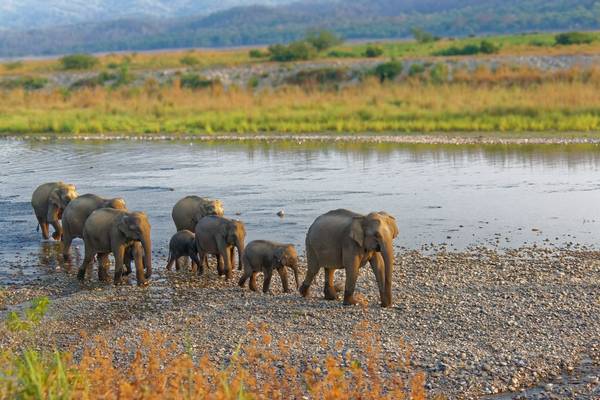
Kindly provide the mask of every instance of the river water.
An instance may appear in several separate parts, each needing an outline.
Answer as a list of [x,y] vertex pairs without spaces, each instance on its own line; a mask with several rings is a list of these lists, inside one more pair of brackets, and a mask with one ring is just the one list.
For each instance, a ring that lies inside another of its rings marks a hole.
[[[151,221],[155,249],[165,249],[174,228],[170,214],[175,201],[186,195],[193,194],[222,199],[227,215],[244,220],[248,232],[247,241],[262,238],[295,243],[302,249],[307,228],[318,215],[335,208],[346,208],[365,213],[372,210],[385,210],[396,216],[400,231],[397,246],[415,249],[430,244],[445,244],[450,249],[460,249],[473,245],[508,247],[527,245],[565,246],[571,243],[595,246],[600,242],[600,147],[589,145],[563,145],[511,146],[374,144],[222,142],[58,141],[36,142],[0,140],[0,180],[0,262],[11,260],[23,254],[48,251],[48,244],[42,244],[30,203],[31,192],[42,182],[62,180],[76,184],[79,192],[124,197],[130,209],[147,211]],[[76,251],[82,252],[82,241],[76,241]],[[279,210],[286,211],[283,219],[275,215]]]

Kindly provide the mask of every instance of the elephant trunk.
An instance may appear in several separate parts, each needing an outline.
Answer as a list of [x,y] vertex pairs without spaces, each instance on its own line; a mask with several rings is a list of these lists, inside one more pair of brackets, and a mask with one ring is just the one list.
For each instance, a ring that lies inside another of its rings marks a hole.
[[151,263],[152,255],[152,245],[149,232],[148,234],[144,235],[141,241],[144,251],[144,258],[143,260],[146,271],[145,276],[147,279],[151,277],[152,271],[152,261]]
[[291,268],[293,272],[296,285],[297,290],[299,287],[299,273],[298,268],[296,264],[295,264],[290,267]]
[[394,259],[393,247],[392,247],[391,243],[382,243],[381,249],[381,253],[384,260],[385,268],[384,291],[381,301],[383,307],[390,307],[392,304],[392,278]]
[[239,240],[237,240],[236,246],[238,251],[238,255],[239,269],[243,269],[243,261],[242,263],[244,250],[244,245],[243,241]]

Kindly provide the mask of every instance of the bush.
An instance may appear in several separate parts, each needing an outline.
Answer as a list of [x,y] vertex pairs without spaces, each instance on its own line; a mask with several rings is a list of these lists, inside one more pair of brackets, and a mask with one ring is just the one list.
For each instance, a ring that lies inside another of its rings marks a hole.
[[87,87],[94,87],[98,86],[103,85],[107,82],[117,80],[117,74],[112,72],[103,71],[99,75],[92,77],[84,78],[77,81],[73,83],[70,87],[70,89],[77,89]]
[[333,68],[329,67],[327,68],[322,68],[310,70],[304,70],[287,79],[288,83],[306,86],[318,84],[321,85],[333,84],[341,82],[348,79],[350,76],[347,68]]
[[306,42],[311,44],[315,49],[320,52],[340,44],[342,43],[342,39],[333,33],[329,31],[325,30],[320,30],[322,31],[308,33],[305,39]]
[[415,63],[410,65],[408,73],[410,77],[423,74],[425,71],[425,67],[423,64],[417,63]]
[[462,47],[452,46],[452,47],[435,52],[434,55],[443,56],[453,56],[472,55],[481,54],[479,53],[488,54],[492,54],[496,53],[500,50],[500,46],[486,40],[482,40],[479,45],[475,44],[468,44]]
[[449,72],[448,67],[445,63],[436,63],[430,70],[430,78],[433,83],[439,84],[447,82],[449,76]]
[[187,74],[182,76],[180,80],[181,84],[181,87],[185,88],[194,89],[201,89],[205,88],[212,87],[216,82],[212,80],[204,78],[196,74]]
[[190,54],[183,56],[180,60],[180,64],[184,65],[185,66],[194,66],[199,64],[200,62],[200,60],[196,57]]
[[19,68],[23,66],[23,62],[19,60],[15,61],[14,61],[3,64],[4,68],[7,70],[14,70]]
[[384,51],[380,46],[372,45],[368,45],[364,53],[365,56],[371,58],[375,58],[380,56],[383,55]]
[[403,64],[398,61],[391,61],[379,65],[373,70],[373,74],[377,76],[380,80],[381,83],[387,80],[393,80],[401,74],[403,70]]
[[411,32],[416,41],[420,43],[428,43],[433,42],[439,40],[439,37],[437,37],[430,33],[420,28],[412,28]]
[[15,89],[20,87],[26,90],[38,90],[44,88],[48,82],[48,79],[41,77],[26,77],[28,76],[15,79],[0,81],[0,88],[7,90]]
[[315,47],[309,43],[304,41],[297,41],[299,42],[294,42],[287,45],[276,44],[269,47],[270,59],[273,61],[285,62],[301,60],[307,60],[315,58],[317,54]]
[[555,36],[555,41],[557,45],[566,45],[587,44],[594,42],[594,38],[590,33],[576,32],[569,32],[565,33],[562,33]]
[[326,54],[330,57],[339,58],[352,58],[357,56],[352,52],[337,50],[333,50]]
[[91,55],[87,54],[75,54],[71,55],[65,56],[59,59],[63,69],[67,70],[86,69],[90,69],[94,67],[98,64],[97,58]]
[[258,49],[253,49],[249,51],[249,57],[252,58],[264,58],[268,56],[269,54]]

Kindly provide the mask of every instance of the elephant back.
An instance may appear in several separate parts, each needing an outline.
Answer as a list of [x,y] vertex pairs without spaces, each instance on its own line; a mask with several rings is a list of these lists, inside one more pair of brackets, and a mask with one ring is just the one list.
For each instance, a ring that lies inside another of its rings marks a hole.
[[185,230],[195,231],[196,224],[202,217],[210,215],[223,215],[223,207],[221,201],[204,198],[193,195],[191,196],[187,196],[178,201],[173,208],[172,213],[173,220],[178,231]]

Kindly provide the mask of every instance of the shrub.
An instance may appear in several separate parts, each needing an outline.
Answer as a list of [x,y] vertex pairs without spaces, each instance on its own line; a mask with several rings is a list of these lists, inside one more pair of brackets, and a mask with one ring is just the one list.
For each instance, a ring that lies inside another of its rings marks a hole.
[[63,69],[67,70],[86,69],[90,69],[94,67],[98,64],[97,58],[91,55],[87,54],[74,54],[72,55],[68,55],[61,58],[60,61]]
[[249,57],[252,58],[263,58],[268,57],[269,54],[258,49],[253,49],[249,51]]
[[200,62],[200,60],[196,57],[190,54],[187,54],[180,59],[180,64],[184,65],[185,66],[194,66],[199,64]]
[[430,33],[420,28],[412,28],[411,32],[416,41],[420,43],[426,43],[433,42],[439,40],[439,37],[437,37]]
[[415,63],[410,65],[408,73],[411,77],[413,76],[420,75],[424,73],[425,69],[424,65],[419,63]]
[[30,77],[26,76],[15,79],[0,81],[0,88],[7,90],[15,89],[20,87],[26,90],[35,90],[42,89],[48,83],[48,79],[41,77]]
[[180,77],[180,81],[181,87],[185,88],[194,89],[201,89],[211,87],[216,83],[215,81],[202,77],[196,74],[186,74]]
[[380,80],[381,83],[387,80],[393,80],[401,74],[403,70],[403,64],[398,61],[391,61],[379,65],[373,70],[373,74],[377,76]]
[[449,73],[448,66],[444,63],[436,63],[430,70],[430,78],[433,83],[440,84],[448,81]]
[[500,46],[486,40],[482,40],[479,45],[477,44],[468,44],[462,47],[454,46],[435,52],[434,55],[443,56],[451,56],[474,55],[481,53],[486,54],[491,54],[496,53],[500,50]]
[[14,311],[9,314],[6,320],[6,325],[9,330],[16,332],[25,331],[30,329],[39,323],[46,313],[49,302],[48,297],[39,297],[32,300],[32,304],[25,310],[24,318],[22,318]]
[[375,58],[380,56],[383,55],[384,51],[380,46],[374,45],[368,45],[364,53],[365,56],[371,58]]
[[310,43],[303,41],[297,41],[299,42],[294,42],[287,45],[276,44],[269,47],[270,58],[273,61],[285,62],[301,60],[307,60],[315,58],[317,54],[315,47]]
[[352,58],[357,56],[353,53],[348,51],[337,50],[333,50],[326,54],[330,57],[339,58]]
[[318,84],[319,85],[335,84],[347,80],[350,76],[349,72],[347,68],[337,68],[325,67],[327,68],[322,68],[310,70],[303,70],[291,77],[287,79],[288,83],[305,86]]
[[588,44],[594,42],[594,38],[591,34],[582,32],[568,32],[566,33],[562,33],[555,36],[555,41],[557,45],[567,45]]
[[342,39],[333,33],[329,31],[325,30],[314,32],[309,32],[304,40],[311,45],[320,52],[340,44],[342,43]]
[[3,65],[6,70],[14,70],[19,68],[23,66],[23,62],[19,60],[16,61],[8,62],[4,64]]

